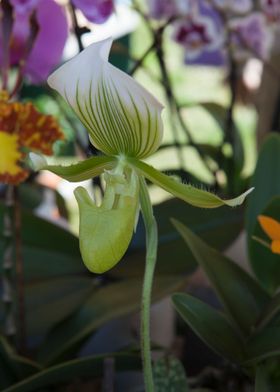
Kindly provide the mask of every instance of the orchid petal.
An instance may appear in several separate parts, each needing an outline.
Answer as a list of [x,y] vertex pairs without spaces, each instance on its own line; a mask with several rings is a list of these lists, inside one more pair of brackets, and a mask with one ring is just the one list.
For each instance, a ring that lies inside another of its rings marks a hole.
[[72,0],[73,3],[76,8],[80,9],[86,18],[90,21],[94,23],[103,23],[109,18],[112,13],[114,9],[114,4],[113,0]]
[[131,240],[134,228],[135,220],[138,210],[138,200],[139,186],[137,177],[133,172],[128,182],[123,177],[118,175],[116,180],[114,179],[115,175],[107,174],[107,184],[103,201],[100,207],[98,208],[85,189],[79,186],[75,191],[75,195],[79,206],[80,220],[79,236],[80,240],[80,249],[84,263],[91,272],[98,273],[102,273],[107,271],[115,266],[120,261],[127,249]]
[[160,145],[162,138],[162,126],[161,115],[162,105],[140,85],[129,76],[112,65],[107,60],[112,43],[112,39],[107,39],[91,45],[78,55],[61,67],[50,76],[48,80],[49,85],[60,93],[74,110],[89,132],[91,141],[94,146],[108,155],[122,155],[142,158],[152,154]]
[[58,165],[48,165],[46,160],[38,154],[30,153],[29,156],[32,166],[34,170],[48,170],[57,175],[71,182],[78,182],[90,179],[95,177],[101,174],[106,170],[113,169],[117,162],[113,157],[102,156],[98,156],[92,157],[86,160],[70,165],[66,166]]
[[207,208],[214,208],[219,207],[223,205],[227,205],[233,207],[239,205],[243,203],[246,197],[254,188],[249,189],[249,190],[237,197],[229,200],[224,200],[213,194],[201,189],[199,189],[187,184],[183,184],[164,174],[158,171],[149,165],[143,162],[139,161],[135,159],[129,159],[128,163],[129,162],[133,168],[137,170],[140,174],[144,176],[149,180],[175,196],[196,207]]
[[68,25],[65,11],[63,7],[53,0],[40,0],[36,9],[36,18],[39,28],[35,41],[29,56],[28,57],[24,69],[24,73],[29,76],[29,77],[33,83],[38,83],[45,80],[49,74],[60,61],[67,38],[68,34]]

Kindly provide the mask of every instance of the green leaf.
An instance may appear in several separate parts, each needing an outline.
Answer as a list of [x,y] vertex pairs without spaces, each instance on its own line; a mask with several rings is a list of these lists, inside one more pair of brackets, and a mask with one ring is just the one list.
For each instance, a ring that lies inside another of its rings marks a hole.
[[173,357],[166,357],[161,359],[160,359],[154,364],[153,368],[153,372],[155,388],[155,392],[190,392],[184,368],[180,361]]
[[[78,344],[90,336],[98,327],[111,320],[139,309],[140,303],[142,284],[142,279],[127,279],[127,280],[105,286],[94,292],[76,313],[64,321],[57,325],[45,340],[39,351],[39,361],[45,363],[52,363],[58,359]],[[172,276],[168,277],[156,277],[154,286],[153,299],[154,301],[176,290],[186,283],[185,278],[178,278],[178,276]]]
[[129,162],[139,173],[145,177],[150,181],[154,183],[168,192],[190,204],[197,207],[206,208],[214,208],[226,205],[233,207],[239,205],[243,203],[246,197],[253,189],[253,187],[241,195],[233,199],[227,200],[223,200],[214,194],[208,192],[204,190],[199,189],[187,184],[183,184],[164,174],[155,169],[151,166],[143,162],[136,159],[130,158]]
[[256,169],[252,179],[252,186],[256,188],[256,192],[253,192],[248,202],[246,217],[246,225],[248,233],[249,242],[256,223],[257,217],[265,208],[270,200],[275,196],[280,195],[280,183],[278,179],[280,171],[280,135],[276,134],[272,134],[265,141],[260,150]]
[[255,387],[255,392],[279,392],[280,388],[279,369],[279,361],[275,361],[275,363],[267,362],[262,364],[258,366],[256,370]]
[[[157,274],[187,274],[193,271],[197,264],[194,257],[191,252],[186,246],[181,236],[171,223],[170,216],[180,220],[201,236],[208,244],[220,250],[223,250],[232,243],[239,233],[243,225],[243,213],[242,209],[230,209],[225,206],[218,209],[199,209],[192,206],[179,199],[172,198],[154,206],[154,214],[158,223],[159,235],[159,240],[157,270]],[[109,273],[115,277],[135,277],[142,276],[144,268],[145,248],[145,231],[140,219],[135,237],[124,259]]]
[[260,331],[256,333],[247,341],[246,346],[246,354],[247,358],[246,360],[246,364],[250,364],[252,362],[259,362],[267,358],[274,357],[278,357],[280,354],[280,326],[267,326]]
[[35,375],[24,380],[4,390],[3,392],[28,392],[37,391],[50,386],[58,386],[72,381],[76,379],[85,377],[93,379],[98,377],[102,377],[103,373],[104,361],[107,358],[113,358],[116,371],[122,371],[141,370],[141,360],[138,355],[128,354],[119,354],[113,353],[102,355],[92,356],[84,358],[72,360],[49,368],[40,372]]
[[173,220],[173,223],[188,245],[195,257],[197,261],[207,275],[215,290],[227,313],[234,322],[245,334],[249,334],[252,327],[260,315],[260,313],[264,306],[269,300],[269,296],[253,278],[232,261],[214,249],[210,247],[184,225],[177,221]]
[[65,166],[59,165],[48,165],[40,166],[39,170],[48,170],[61,177],[69,181],[74,182],[78,182],[93,178],[99,175],[105,171],[103,170],[109,170],[113,168],[116,164],[116,158],[107,156],[95,156],[90,158],[72,165]]
[[0,335],[0,386],[1,390],[20,380],[33,374],[40,370],[40,366],[34,362],[31,361],[14,353],[13,349],[10,346],[4,337]]
[[57,323],[63,320],[77,310],[94,291],[94,280],[92,276],[85,277],[77,276],[75,277],[69,276],[67,277],[54,278],[41,281],[34,281],[27,284],[25,289],[26,299],[26,314],[27,330],[30,335],[36,334],[40,335],[44,334],[52,328]]
[[260,329],[261,329],[270,323],[276,316],[280,316],[280,293],[277,293],[268,303],[266,307],[264,307],[263,311],[262,311],[257,324],[259,330]]
[[[80,256],[78,238],[66,230],[58,226],[43,219],[37,217],[28,211],[22,210],[22,239],[23,245],[24,273],[26,281],[43,278],[73,274],[85,274],[86,272]],[[3,233],[3,219],[5,207],[0,203],[0,232]],[[3,251],[3,236],[0,234],[0,255]],[[1,271],[2,265],[0,265],[0,273]]]
[[172,300],[176,309],[185,321],[202,340],[216,352],[226,358],[239,364],[243,359],[243,343],[240,337],[227,320],[223,313],[219,312],[201,301],[187,294],[173,294]]
[[[249,251],[250,259],[252,266],[256,276],[260,282],[269,292],[273,293],[279,287],[280,283],[280,258],[278,254],[274,254],[270,249],[261,244],[253,238],[256,237],[262,239],[270,244],[271,241],[264,232],[260,225],[258,221],[256,221],[252,234],[252,236],[248,238]],[[272,199],[269,203],[264,209],[260,211],[260,214],[268,216],[273,218],[278,221],[280,221],[280,196],[279,196]]]
[[257,369],[256,373],[255,386],[255,392],[272,392],[272,391],[268,384],[267,375],[262,366],[259,366]]

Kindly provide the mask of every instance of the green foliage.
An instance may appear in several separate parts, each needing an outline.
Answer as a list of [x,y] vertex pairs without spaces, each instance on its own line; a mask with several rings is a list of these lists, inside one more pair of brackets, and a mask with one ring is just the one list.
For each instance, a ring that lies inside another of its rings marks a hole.
[[243,356],[243,345],[240,337],[223,314],[215,310],[201,301],[187,294],[173,294],[172,299],[175,307],[182,317],[203,341],[218,353],[223,356],[233,361],[238,363],[242,362]]
[[16,354],[8,343],[4,337],[0,336],[0,390],[6,388],[15,382],[19,381],[32,375],[40,371],[40,366],[34,362],[27,359]]
[[155,388],[155,392],[190,392],[184,368],[178,359],[171,357],[165,357],[155,362],[153,368]]
[[[232,261],[228,259],[205,243],[180,222],[174,221],[175,226],[184,239],[215,290],[224,308],[222,314],[201,301],[187,294],[173,294],[173,301],[177,310],[198,336],[215,351],[229,360],[239,364],[245,372],[256,375],[256,391],[262,391],[262,386],[272,392],[279,390],[273,385],[280,385],[280,376],[277,365],[280,354],[280,302],[278,293],[273,298],[265,291],[259,283]],[[265,373],[263,378],[260,368],[264,361],[271,361],[270,371]],[[274,386],[270,390],[269,384]]]
[[[243,219],[241,210],[228,209],[227,207],[222,207],[216,210],[209,209],[205,210],[195,208],[178,199],[170,199],[154,206],[154,213],[158,222],[159,234],[159,241],[157,271],[157,275],[168,274],[186,274],[192,272],[196,265],[196,261],[191,252],[187,249],[181,237],[170,221],[170,216],[180,220],[184,223],[187,224],[206,241],[212,246],[220,250],[224,250],[238,235],[242,227]],[[145,242],[144,229],[140,223],[134,241],[122,262],[117,265],[109,274],[115,277],[131,277],[140,276],[143,272],[143,259],[144,255],[143,251]]]
[[248,234],[248,242],[250,253],[250,261],[256,276],[264,287],[271,292],[275,291],[280,282],[279,260],[277,263],[275,256],[269,254],[258,244],[252,243],[252,236],[260,233],[257,223],[257,216],[263,213],[275,213],[277,218],[279,211],[279,205],[277,208],[276,203],[271,207],[267,207],[269,202],[275,197],[280,195],[280,183],[278,179],[280,170],[280,136],[276,133],[267,138],[261,148],[255,172],[253,176],[251,185],[256,188],[248,200],[248,207],[246,213],[246,226]]
[[[255,238],[256,237],[263,239],[269,243],[271,242],[262,229],[257,220],[252,232],[252,236],[248,238],[249,254],[252,265],[255,273],[257,277],[261,283],[269,292],[273,293],[279,287],[280,283],[280,264],[279,255],[274,253],[268,248],[259,243]],[[280,222],[280,196],[273,198],[265,207],[264,209],[260,211],[260,214],[271,217]]]
[[233,262],[214,249],[210,247],[194,234],[185,226],[179,222],[173,221],[175,226],[186,242],[199,264],[205,272],[224,307],[227,314],[243,334],[248,335],[251,331],[252,325],[257,321],[264,306],[269,300],[269,296],[250,275]]
[[[80,343],[84,342],[94,331],[105,323],[113,319],[135,311],[139,310],[142,282],[141,278],[135,279],[131,278],[120,282],[110,284],[94,291],[74,314],[57,325],[46,338],[44,342],[40,347],[38,357],[39,361],[45,364],[54,363],[66,356],[68,352],[72,353],[73,349],[76,350]],[[166,295],[175,291],[185,280],[181,278],[181,282],[177,276],[171,277],[158,277],[155,282],[154,300],[161,298]]]
[[104,360],[109,357],[114,359],[114,363],[116,371],[141,370],[141,360],[139,355],[128,353],[111,353],[113,354],[100,355],[77,359],[71,361],[63,362],[58,365],[44,369],[36,374],[10,387],[3,390],[3,392],[31,392],[40,390],[46,387],[64,385],[78,378],[94,379],[102,377],[104,366]]

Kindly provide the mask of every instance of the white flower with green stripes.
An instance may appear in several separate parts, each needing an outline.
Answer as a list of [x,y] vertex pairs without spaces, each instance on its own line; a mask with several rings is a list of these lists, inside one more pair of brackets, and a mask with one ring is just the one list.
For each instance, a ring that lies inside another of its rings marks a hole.
[[49,85],[60,93],[75,112],[87,130],[91,143],[104,154],[94,157],[70,166],[49,165],[35,156],[31,157],[37,169],[47,169],[70,181],[77,182],[103,175],[106,185],[103,201],[100,206],[96,205],[84,188],[78,187],[75,191],[80,213],[80,247],[83,260],[89,270],[96,273],[102,273],[108,270],[121,260],[129,245],[138,214],[139,204],[139,186],[145,178],[179,198],[197,207],[213,208],[225,205],[234,206],[242,203],[249,191],[234,199],[224,200],[208,192],[177,181],[163,174],[141,160],[155,152],[160,145],[163,133],[161,114],[163,107],[151,94],[132,78],[108,62],[112,39],[107,39],[91,45],[75,57],[63,65],[48,78]]

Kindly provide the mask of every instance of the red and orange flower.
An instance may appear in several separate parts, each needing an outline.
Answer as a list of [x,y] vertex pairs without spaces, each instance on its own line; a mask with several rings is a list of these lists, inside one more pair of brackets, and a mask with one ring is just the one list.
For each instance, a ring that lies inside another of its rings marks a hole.
[[43,114],[37,111],[32,103],[9,102],[7,92],[0,92],[0,183],[18,184],[23,181],[28,177],[29,173],[28,169],[24,168],[23,161],[28,151],[40,152],[46,155],[52,155],[53,151],[52,147],[55,141],[63,139],[63,135],[57,122],[52,116]]

